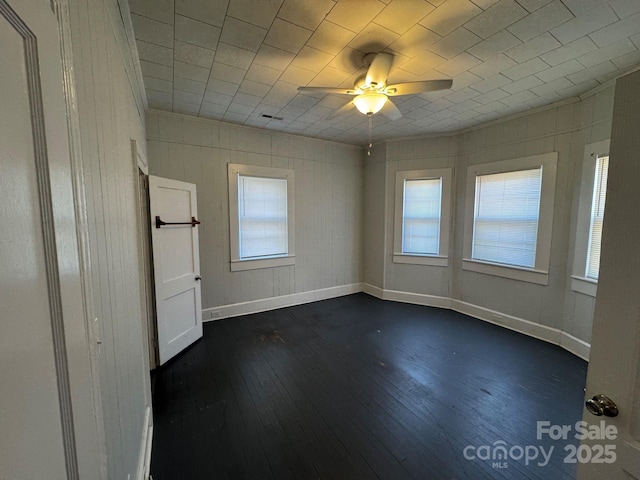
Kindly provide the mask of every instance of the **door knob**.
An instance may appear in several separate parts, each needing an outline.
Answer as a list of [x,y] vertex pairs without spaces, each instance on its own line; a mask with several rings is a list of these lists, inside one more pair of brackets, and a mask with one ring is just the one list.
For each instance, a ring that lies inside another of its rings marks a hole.
[[201,280],[201,276],[199,275],[198,274],[195,278],[196,281],[200,281]]
[[603,416],[614,417],[618,415],[618,410],[617,406],[611,399],[604,395],[600,394],[594,396],[590,399],[586,401],[586,407],[588,411],[592,414],[596,416]]

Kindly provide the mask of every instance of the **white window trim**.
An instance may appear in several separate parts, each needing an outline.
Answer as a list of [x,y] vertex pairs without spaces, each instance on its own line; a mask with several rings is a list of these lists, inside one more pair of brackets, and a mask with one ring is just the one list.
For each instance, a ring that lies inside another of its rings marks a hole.
[[[543,285],[547,285],[550,259],[557,166],[557,152],[469,166],[467,170],[467,180],[465,206],[465,219],[463,257],[463,269],[469,271],[507,278]],[[482,175],[502,173],[538,168],[542,165],[542,178],[540,202],[540,211],[536,249],[536,260],[533,268],[519,267],[472,259],[476,177]]]
[[[295,246],[294,169],[289,169],[266,167],[228,163],[229,202],[230,228],[230,265],[231,271],[240,271],[273,267],[291,265],[295,264]],[[287,179],[287,205],[288,227],[288,255],[248,259],[240,259],[238,195],[238,175],[268,178]]]
[[597,280],[586,278],[586,270],[589,245],[589,233],[591,222],[591,213],[597,156],[609,156],[610,144],[610,139],[600,141],[586,145],[584,149],[583,163],[576,228],[574,247],[573,275],[571,277],[571,290],[593,297],[597,295]]
[[[396,171],[395,200],[394,244],[393,263],[412,264],[446,267],[448,263],[451,208],[452,168],[443,168],[441,169],[431,169],[404,171]],[[441,178],[442,183],[439,250],[439,255],[428,255],[406,254],[402,252],[402,228],[404,184],[405,180],[432,179]]]

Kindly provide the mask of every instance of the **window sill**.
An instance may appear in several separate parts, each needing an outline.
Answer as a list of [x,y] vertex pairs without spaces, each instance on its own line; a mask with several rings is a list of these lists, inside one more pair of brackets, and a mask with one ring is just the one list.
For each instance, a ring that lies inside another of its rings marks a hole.
[[444,267],[448,266],[448,257],[444,256],[432,255],[423,255],[401,254],[395,253],[393,256],[393,262],[401,264],[411,264],[420,265],[437,266]]
[[463,259],[463,269],[465,270],[522,281],[542,285],[548,285],[548,272],[544,271],[514,266],[510,266],[492,263],[469,259]]
[[246,260],[235,260],[231,261],[231,271],[243,271],[248,270],[268,268],[282,266],[295,265],[295,256],[282,256],[284,257],[262,258]]
[[597,289],[597,281],[583,277],[575,276],[575,275],[571,277],[571,290],[575,291],[591,297],[596,297]]

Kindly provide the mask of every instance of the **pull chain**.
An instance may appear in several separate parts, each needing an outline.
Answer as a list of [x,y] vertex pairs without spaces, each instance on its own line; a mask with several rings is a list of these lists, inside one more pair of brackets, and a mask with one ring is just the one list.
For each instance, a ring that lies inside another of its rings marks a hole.
[[368,136],[369,140],[367,154],[369,157],[371,154],[371,149],[373,145],[372,140],[372,129],[373,115],[369,114],[368,117]]

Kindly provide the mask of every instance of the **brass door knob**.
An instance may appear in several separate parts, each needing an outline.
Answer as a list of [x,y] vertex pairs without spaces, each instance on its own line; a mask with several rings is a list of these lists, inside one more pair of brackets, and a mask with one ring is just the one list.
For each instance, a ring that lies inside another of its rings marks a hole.
[[599,394],[594,396],[590,399],[586,401],[586,407],[589,412],[596,416],[603,416],[614,417],[618,415],[618,410],[617,406],[611,399],[606,396],[602,394]]

